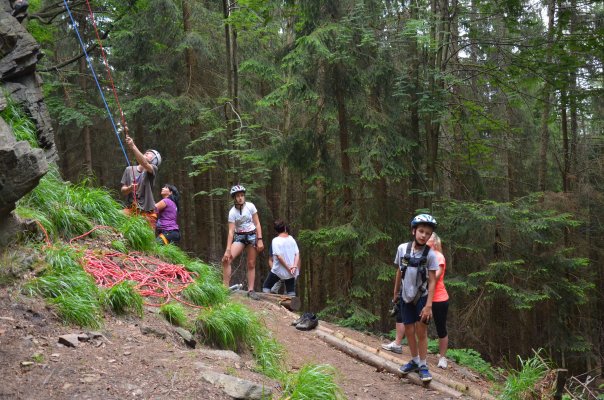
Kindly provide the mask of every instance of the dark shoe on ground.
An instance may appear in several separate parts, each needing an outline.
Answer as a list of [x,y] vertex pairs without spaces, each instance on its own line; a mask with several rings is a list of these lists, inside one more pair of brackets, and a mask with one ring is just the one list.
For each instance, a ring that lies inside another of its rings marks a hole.
[[311,316],[296,325],[296,329],[305,331],[315,329],[318,325],[318,319],[315,314],[311,314]]
[[432,376],[429,371],[427,366],[425,365],[423,365],[419,367],[418,372],[419,377],[422,382],[428,382],[432,380]]
[[411,361],[404,365],[399,368],[400,371],[405,375],[411,372],[413,372],[418,371],[420,367],[419,366],[415,361],[411,360]]
[[305,313],[297,319],[292,322],[291,325],[294,326],[295,326],[307,319],[313,316],[314,314],[308,312],[306,313]]
[[259,295],[254,291],[248,291],[247,296],[252,299],[255,300],[259,300],[261,299]]

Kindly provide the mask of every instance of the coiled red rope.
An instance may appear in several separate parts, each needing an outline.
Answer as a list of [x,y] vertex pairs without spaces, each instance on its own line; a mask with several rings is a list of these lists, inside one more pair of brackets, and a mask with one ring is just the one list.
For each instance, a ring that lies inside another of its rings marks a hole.
[[[145,256],[141,253],[134,252],[127,255],[116,251],[103,251],[87,249],[81,259],[82,266],[86,272],[93,276],[97,285],[105,288],[109,288],[124,281],[131,281],[136,282],[135,289],[142,297],[159,299],[160,302],[144,302],[150,306],[161,306],[171,301],[172,299],[194,308],[204,308],[184,301],[177,296],[190,284],[194,282],[193,274],[180,265],[170,264],[154,257]],[[108,226],[97,226],[88,232],[70,240],[69,244],[88,235],[98,229],[115,229]]]

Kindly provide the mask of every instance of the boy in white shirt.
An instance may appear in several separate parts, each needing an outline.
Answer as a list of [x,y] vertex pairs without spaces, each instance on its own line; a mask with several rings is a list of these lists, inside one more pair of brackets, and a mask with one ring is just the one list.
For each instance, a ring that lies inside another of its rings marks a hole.
[[270,293],[271,289],[275,283],[282,279],[284,280],[287,295],[291,296],[295,296],[295,281],[299,274],[299,267],[300,263],[299,250],[295,239],[289,235],[288,228],[284,221],[280,220],[275,220],[274,227],[279,236],[274,238],[271,245],[272,253],[272,267],[263,285],[263,292]]

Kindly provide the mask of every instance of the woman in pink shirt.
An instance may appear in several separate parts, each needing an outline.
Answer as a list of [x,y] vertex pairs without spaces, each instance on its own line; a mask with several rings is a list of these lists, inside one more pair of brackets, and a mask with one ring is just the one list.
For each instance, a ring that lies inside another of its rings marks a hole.
[[447,363],[446,354],[448,347],[448,336],[446,324],[449,304],[449,297],[444,284],[444,279],[446,267],[446,261],[442,251],[441,239],[434,232],[427,243],[436,253],[439,266],[439,269],[436,273],[436,283],[432,305],[433,317],[439,339],[439,357],[438,368],[447,369]]

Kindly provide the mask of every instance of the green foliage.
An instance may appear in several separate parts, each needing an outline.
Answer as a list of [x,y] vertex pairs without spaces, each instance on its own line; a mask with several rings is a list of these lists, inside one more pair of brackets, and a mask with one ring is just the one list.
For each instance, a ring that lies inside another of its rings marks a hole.
[[205,342],[225,349],[237,350],[243,346],[250,338],[259,334],[260,327],[260,323],[252,312],[243,305],[236,303],[224,303],[214,307],[205,309],[200,312],[196,320],[196,331],[201,334]]
[[[542,399],[544,395],[547,398],[553,397],[553,391],[547,395],[540,390],[544,388],[537,388],[539,382],[543,380],[551,368],[549,364],[540,357],[538,350],[534,357],[524,360],[520,357],[518,357],[521,366],[520,370],[512,370],[506,380],[500,392],[500,398],[506,400],[511,400],[528,398],[539,395]],[[551,390],[556,389],[552,387]]]
[[169,244],[167,245],[157,245],[153,250],[154,253],[161,258],[173,264],[185,265],[189,262],[189,258],[187,254],[174,244]]
[[331,365],[320,365],[306,364],[298,372],[289,376],[285,383],[284,396],[290,399],[320,399],[331,400],[344,399],[345,397],[341,389],[335,382],[336,371]]
[[457,363],[469,367],[484,376],[491,380],[495,380],[494,372],[489,363],[483,360],[480,354],[476,351],[472,349],[449,349],[446,356],[452,359]]
[[3,97],[6,99],[6,107],[0,112],[0,116],[10,127],[17,141],[26,141],[33,147],[37,148],[39,147],[37,139],[37,130],[34,121],[23,111],[22,107],[13,100],[10,96],[5,93]]
[[275,339],[271,337],[270,333],[265,327],[261,327],[254,331],[250,332],[251,336],[246,339],[249,346],[254,356],[257,366],[257,370],[267,376],[272,378],[283,379],[285,366],[284,361],[284,350],[282,345],[278,343]]
[[168,322],[175,326],[186,327],[188,326],[188,319],[183,305],[174,301],[169,303],[165,304],[160,307],[160,314],[164,316]]
[[43,177],[37,187],[18,202],[16,212],[21,218],[32,218],[39,222],[51,236],[59,235],[69,238],[82,234],[92,229],[93,225],[115,225],[127,220],[122,214],[119,205],[105,190],[90,187],[90,182],[84,181],[77,185],[62,181],[56,168],[52,170]]
[[198,260],[191,260],[185,263],[185,268],[189,271],[194,273],[197,275],[197,279],[212,281],[222,282],[220,273],[217,268],[209,264],[204,263]]
[[104,303],[108,306],[117,314],[124,314],[130,311],[134,312],[137,315],[142,318],[143,314],[143,297],[135,290],[135,282],[123,281],[106,290],[104,294]]
[[132,215],[124,220],[119,227],[120,232],[122,232],[126,241],[132,249],[140,251],[151,251],[156,249],[155,235],[148,222],[143,217],[135,215]]
[[208,279],[204,277],[200,277],[194,282],[188,285],[182,292],[183,297],[196,305],[203,306],[217,305],[226,302],[228,295],[228,290],[222,283],[215,280]]
[[120,240],[115,240],[111,242],[111,247],[121,253],[126,254],[128,253],[128,250],[124,241]]
[[343,299],[332,301],[328,301],[328,305],[322,311],[318,313],[318,316],[323,319],[331,319],[339,325],[363,331],[368,330],[372,324],[379,320],[379,317],[352,301],[347,301]]

